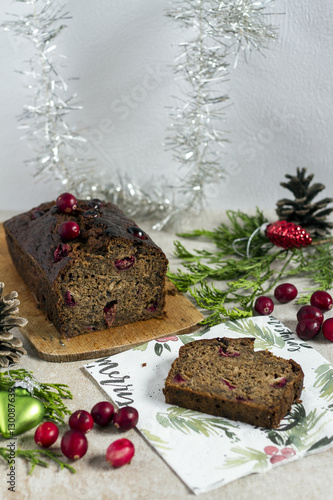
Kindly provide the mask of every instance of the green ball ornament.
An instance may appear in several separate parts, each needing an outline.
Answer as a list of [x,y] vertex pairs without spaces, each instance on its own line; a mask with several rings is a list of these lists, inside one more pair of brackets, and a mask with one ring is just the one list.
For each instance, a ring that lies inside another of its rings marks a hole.
[[20,387],[13,387],[6,391],[0,391],[0,433],[3,437],[8,438],[19,435],[35,427],[42,421],[45,411],[43,403],[38,399],[32,396],[27,389]]

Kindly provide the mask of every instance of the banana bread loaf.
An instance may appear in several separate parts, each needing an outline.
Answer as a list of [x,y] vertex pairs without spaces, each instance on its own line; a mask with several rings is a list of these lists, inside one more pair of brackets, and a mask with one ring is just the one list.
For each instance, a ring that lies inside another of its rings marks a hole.
[[[46,314],[63,337],[70,337],[150,318],[163,318],[165,301],[165,278],[168,262],[162,250],[131,220],[126,217],[120,209],[111,203],[105,203],[98,200],[87,201],[74,199],[75,203],[67,203],[72,195],[65,193],[54,202],[43,203],[39,207],[14,217],[4,223],[8,248],[16,268],[36,299],[39,306]],[[62,205],[58,201],[63,195],[67,195],[67,202]]]
[[165,383],[164,394],[167,403],[202,412],[245,422],[257,426],[269,428],[276,428],[282,419],[290,410],[292,403],[297,401],[301,394],[304,376],[302,369],[295,361],[277,357],[268,351],[254,351],[254,338],[233,339],[229,338],[216,338],[193,341],[181,347],[179,351],[179,356],[173,363]]

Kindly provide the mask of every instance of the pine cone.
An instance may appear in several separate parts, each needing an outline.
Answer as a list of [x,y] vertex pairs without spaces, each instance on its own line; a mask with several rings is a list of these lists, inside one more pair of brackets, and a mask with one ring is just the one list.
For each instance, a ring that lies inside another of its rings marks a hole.
[[312,174],[305,178],[306,168],[301,169],[297,168],[297,176],[286,175],[290,182],[282,182],[280,185],[290,190],[295,196],[294,200],[284,198],[278,201],[276,211],[280,220],[284,220],[298,224],[305,228],[313,238],[318,237],[325,237],[333,227],[333,223],[326,220],[327,216],[333,211],[333,208],[327,208],[327,205],[333,201],[333,198],[325,198],[318,202],[312,203],[313,198],[326,187],[320,183],[315,183],[310,187],[314,175]]
[[27,324],[27,320],[25,318],[17,317],[19,311],[18,307],[21,302],[17,299],[18,295],[17,292],[12,292],[4,297],[3,294],[4,283],[0,282],[0,367],[8,367],[10,363],[18,363],[22,355],[26,354],[26,351],[23,347],[22,341],[14,336],[8,331],[15,327],[23,327]]

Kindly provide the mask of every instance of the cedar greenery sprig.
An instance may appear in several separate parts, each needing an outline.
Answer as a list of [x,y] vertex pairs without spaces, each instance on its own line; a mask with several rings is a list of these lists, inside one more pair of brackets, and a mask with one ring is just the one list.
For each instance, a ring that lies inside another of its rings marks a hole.
[[[63,399],[73,399],[73,396],[67,385],[61,384],[39,383],[39,387],[34,389],[34,395],[43,402],[45,409],[44,419],[50,420],[58,424],[65,424],[65,415],[70,415],[71,411],[66,406],[63,402]],[[27,377],[31,377],[33,376],[32,372],[24,369],[18,369],[14,370],[10,370],[5,372],[0,372],[0,390],[7,390],[13,386],[13,381],[23,380]]]
[[[58,458],[62,456],[61,454],[45,449],[39,449],[23,450],[19,448],[15,450],[15,456],[23,458],[26,462],[30,464],[30,469],[27,475],[30,475],[33,471],[36,466],[48,467],[49,463],[42,459],[41,457],[45,457],[54,462],[58,464],[61,470],[67,468],[71,473],[76,473],[76,470],[72,466]],[[13,459],[13,452],[8,449],[4,447],[0,447],[0,455],[4,460],[8,462]]]
[[[219,250],[212,253],[203,251],[202,255],[211,256],[213,262],[221,257],[231,255],[233,242],[240,238],[247,238],[258,228],[269,221],[257,207],[255,213],[252,217],[240,211],[235,211],[229,210],[225,212],[230,223],[221,223],[215,230],[211,231],[203,229],[197,229],[187,233],[180,233],[179,236],[186,238],[203,237],[214,243]],[[263,235],[258,234],[251,244],[251,252],[254,257],[266,252],[272,246]],[[245,253],[246,245],[246,241],[237,243],[238,250]],[[199,250],[197,254],[201,254]]]
[[[185,270],[180,270],[176,273],[168,272],[168,277],[182,293],[189,292],[200,306],[210,313],[201,323],[212,326],[226,319],[237,319],[252,316],[254,302],[259,295],[268,294],[282,278],[298,275],[306,276],[314,286],[306,291],[310,293],[300,295],[298,304],[308,303],[314,290],[329,290],[333,284],[333,258],[331,241],[320,241],[320,245],[314,244],[306,248],[283,249],[272,244],[262,234],[257,234],[251,242],[251,257],[240,257],[234,248],[235,240],[246,239],[237,242],[237,251],[246,253],[247,240],[257,228],[268,221],[258,208],[253,216],[241,212],[227,211],[229,224],[222,224],[212,231],[198,230],[178,235],[185,238],[203,238],[215,244],[216,248],[212,251],[204,250],[188,251],[180,241],[175,241],[175,255],[180,259]],[[217,288],[213,281],[224,281],[224,286]]]

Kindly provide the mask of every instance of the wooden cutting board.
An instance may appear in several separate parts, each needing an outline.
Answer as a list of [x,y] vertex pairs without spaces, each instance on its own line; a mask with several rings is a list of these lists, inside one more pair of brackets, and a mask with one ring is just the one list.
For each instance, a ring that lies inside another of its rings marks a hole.
[[101,331],[64,339],[60,337],[59,333],[42,312],[37,307],[35,300],[27,287],[21,279],[13,264],[7,248],[3,225],[0,223],[0,281],[5,283],[4,295],[16,290],[19,294],[20,306],[19,315],[29,320],[26,327],[20,330],[25,337],[35,348],[39,357],[45,360],[55,362],[73,361],[107,356],[127,349],[154,339],[191,332],[198,328],[198,324],[203,318],[202,313],[182,294],[168,280],[167,285],[166,308],[166,319],[153,319],[134,323]]

